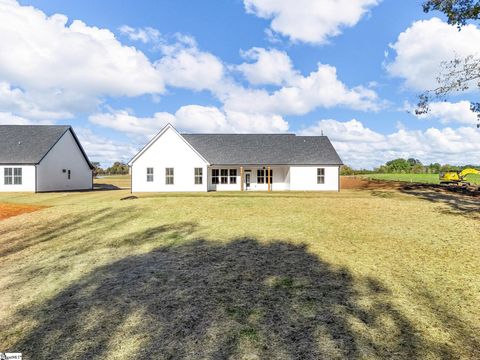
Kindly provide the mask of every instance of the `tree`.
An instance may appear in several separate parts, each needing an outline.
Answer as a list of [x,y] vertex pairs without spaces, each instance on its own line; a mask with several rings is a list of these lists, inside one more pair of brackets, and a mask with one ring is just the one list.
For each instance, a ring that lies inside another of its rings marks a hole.
[[402,158],[397,158],[399,159],[392,160],[387,162],[386,164],[387,168],[388,166],[389,172],[396,173],[408,173],[411,167],[410,163],[406,160]]
[[423,3],[423,11],[428,12],[435,10],[441,11],[447,16],[449,24],[456,25],[460,27],[466,24],[468,20],[480,20],[480,1],[468,0],[429,0]]
[[110,167],[105,170],[105,173],[112,175],[124,175],[129,173],[129,170],[128,165],[125,164],[117,161]]
[[93,167],[94,167],[93,171],[94,177],[95,177],[103,173],[104,170],[101,167],[99,162],[92,162]]
[[[429,90],[420,95],[418,104],[415,113],[418,115],[430,112],[429,103],[435,100],[445,100],[447,96],[453,93],[465,91],[474,87],[480,87],[480,57],[471,55],[463,59],[459,58],[441,63],[441,67],[437,81],[439,85],[436,89]],[[470,20],[480,20],[480,0],[428,0],[422,5],[425,12],[436,10],[443,12],[447,17],[450,24],[457,25],[460,31],[462,27]],[[477,128],[480,128],[480,102],[471,102],[471,110],[477,114],[478,121]]]

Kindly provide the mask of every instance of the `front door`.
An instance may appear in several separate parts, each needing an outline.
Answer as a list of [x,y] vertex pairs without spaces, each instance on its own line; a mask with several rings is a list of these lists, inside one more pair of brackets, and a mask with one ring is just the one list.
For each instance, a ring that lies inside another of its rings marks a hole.
[[250,187],[251,179],[250,181],[251,177],[251,173],[250,172],[246,172],[248,173],[245,173],[245,188],[247,191]]

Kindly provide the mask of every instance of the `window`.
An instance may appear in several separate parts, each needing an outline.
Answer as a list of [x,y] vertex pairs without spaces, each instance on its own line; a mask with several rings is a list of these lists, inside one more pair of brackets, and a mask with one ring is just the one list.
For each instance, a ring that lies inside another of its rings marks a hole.
[[325,168],[317,168],[317,184],[324,184],[325,182]]
[[202,184],[203,182],[203,169],[201,168],[195,168],[194,171],[194,183],[198,185]]
[[219,169],[212,169],[212,184],[219,184]]
[[71,178],[71,170],[68,170],[67,173],[67,179],[70,180]]
[[[270,169],[269,178],[270,176],[269,183],[272,184],[273,182],[273,170]],[[267,172],[268,174],[268,169]],[[267,179],[266,181],[268,181]]]
[[152,167],[147,167],[146,171],[147,177],[146,181],[149,182],[153,182],[154,180],[154,168]]
[[258,169],[257,172],[257,183],[259,184],[263,184],[268,183],[268,177],[270,177],[270,184],[274,183],[273,182],[273,172],[271,169],[270,171],[262,169]]
[[230,168],[229,173],[230,179],[229,177],[230,184],[236,184],[237,182],[237,170],[235,169],[231,169]]
[[257,172],[257,183],[260,184],[264,184],[265,182],[265,170],[261,169],[258,169]]
[[174,183],[174,168],[166,168],[165,171],[166,178],[165,181],[166,185],[173,185]]
[[221,169],[221,184],[228,184],[228,169]]
[[4,168],[4,185],[12,185],[13,183],[13,169],[11,168]]

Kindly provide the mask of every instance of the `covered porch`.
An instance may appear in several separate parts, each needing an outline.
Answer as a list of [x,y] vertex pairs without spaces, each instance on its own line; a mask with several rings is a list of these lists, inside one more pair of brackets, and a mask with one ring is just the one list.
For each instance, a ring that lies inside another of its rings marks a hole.
[[282,191],[290,189],[290,166],[266,165],[247,165],[235,166],[229,165],[221,166],[208,166],[207,177],[208,175],[208,191]]

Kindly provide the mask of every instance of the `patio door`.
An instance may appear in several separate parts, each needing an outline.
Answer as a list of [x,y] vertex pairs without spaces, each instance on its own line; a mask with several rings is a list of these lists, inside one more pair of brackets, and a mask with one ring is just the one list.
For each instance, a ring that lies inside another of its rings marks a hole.
[[248,190],[250,189],[251,181],[251,174],[250,172],[246,172],[245,175],[245,189]]

